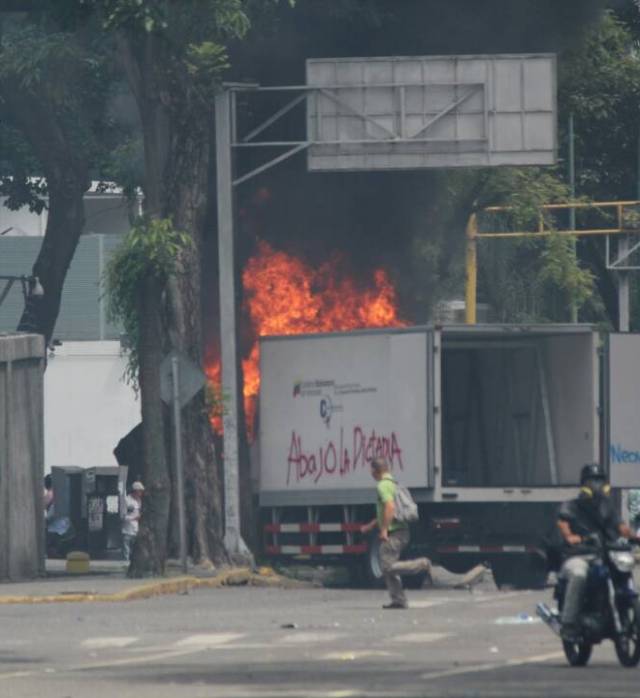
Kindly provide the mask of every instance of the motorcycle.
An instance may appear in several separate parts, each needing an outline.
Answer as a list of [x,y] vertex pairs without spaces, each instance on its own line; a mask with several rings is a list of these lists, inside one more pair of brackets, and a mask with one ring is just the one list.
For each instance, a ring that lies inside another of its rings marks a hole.
[[[575,642],[562,639],[564,653],[570,666],[585,666],[591,657],[593,646],[608,639],[613,641],[617,658],[623,667],[636,667],[640,661],[640,600],[634,584],[633,573],[635,562],[632,545],[624,539],[613,543],[604,543],[599,537],[593,536],[583,554],[591,555],[582,607],[578,621],[579,632]],[[554,593],[557,609],[553,609],[544,603],[537,603],[536,613],[557,635],[561,637],[561,615],[568,582],[560,576],[555,586]]]

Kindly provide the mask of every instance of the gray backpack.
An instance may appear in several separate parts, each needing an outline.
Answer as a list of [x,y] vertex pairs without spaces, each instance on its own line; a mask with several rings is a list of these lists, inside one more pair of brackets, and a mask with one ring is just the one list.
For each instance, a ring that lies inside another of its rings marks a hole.
[[415,521],[419,518],[417,505],[413,499],[408,489],[393,479],[396,486],[394,497],[394,508],[395,512],[394,519],[399,522],[408,523]]

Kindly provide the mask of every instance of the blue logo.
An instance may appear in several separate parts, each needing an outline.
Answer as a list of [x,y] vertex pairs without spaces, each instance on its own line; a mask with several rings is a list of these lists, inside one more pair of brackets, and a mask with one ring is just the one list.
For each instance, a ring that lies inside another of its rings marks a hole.
[[636,450],[629,450],[618,444],[611,444],[610,449],[610,454],[611,462],[615,464],[626,463],[631,463],[640,464],[640,451]]

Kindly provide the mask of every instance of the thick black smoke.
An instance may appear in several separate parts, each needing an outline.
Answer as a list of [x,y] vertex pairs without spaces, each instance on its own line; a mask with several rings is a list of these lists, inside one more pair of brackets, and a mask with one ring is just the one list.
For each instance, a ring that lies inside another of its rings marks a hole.
[[[307,173],[305,157],[301,154],[238,188],[238,200],[242,214],[237,247],[240,263],[252,253],[256,235],[279,247],[320,261],[333,249],[344,250],[364,274],[380,263],[389,269],[401,292],[403,309],[413,322],[426,321],[430,302],[437,295],[455,294],[459,271],[461,239],[465,216],[448,197],[445,178],[437,171],[370,173]],[[594,0],[330,0],[299,0],[292,10],[285,2],[265,24],[232,53],[233,77],[271,85],[303,84],[306,58],[322,57],[561,52],[580,39],[584,31],[610,3]],[[416,258],[415,240],[426,232],[440,239],[436,261],[426,265]],[[293,117],[288,121],[292,133],[301,136],[304,122],[300,116],[297,127]],[[252,118],[262,116],[254,101]],[[247,156],[239,164],[250,168],[252,161]]]

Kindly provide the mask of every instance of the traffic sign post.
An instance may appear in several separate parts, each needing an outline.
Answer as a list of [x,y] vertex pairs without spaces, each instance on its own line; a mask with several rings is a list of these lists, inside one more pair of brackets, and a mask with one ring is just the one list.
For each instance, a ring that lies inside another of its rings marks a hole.
[[206,382],[206,378],[200,369],[186,357],[175,352],[171,352],[163,360],[160,368],[161,386],[161,397],[164,402],[171,405],[173,409],[176,486],[176,492],[178,507],[179,541],[181,565],[183,573],[187,573],[187,544],[185,510],[184,493],[184,479],[182,453],[181,409],[200,391]]

